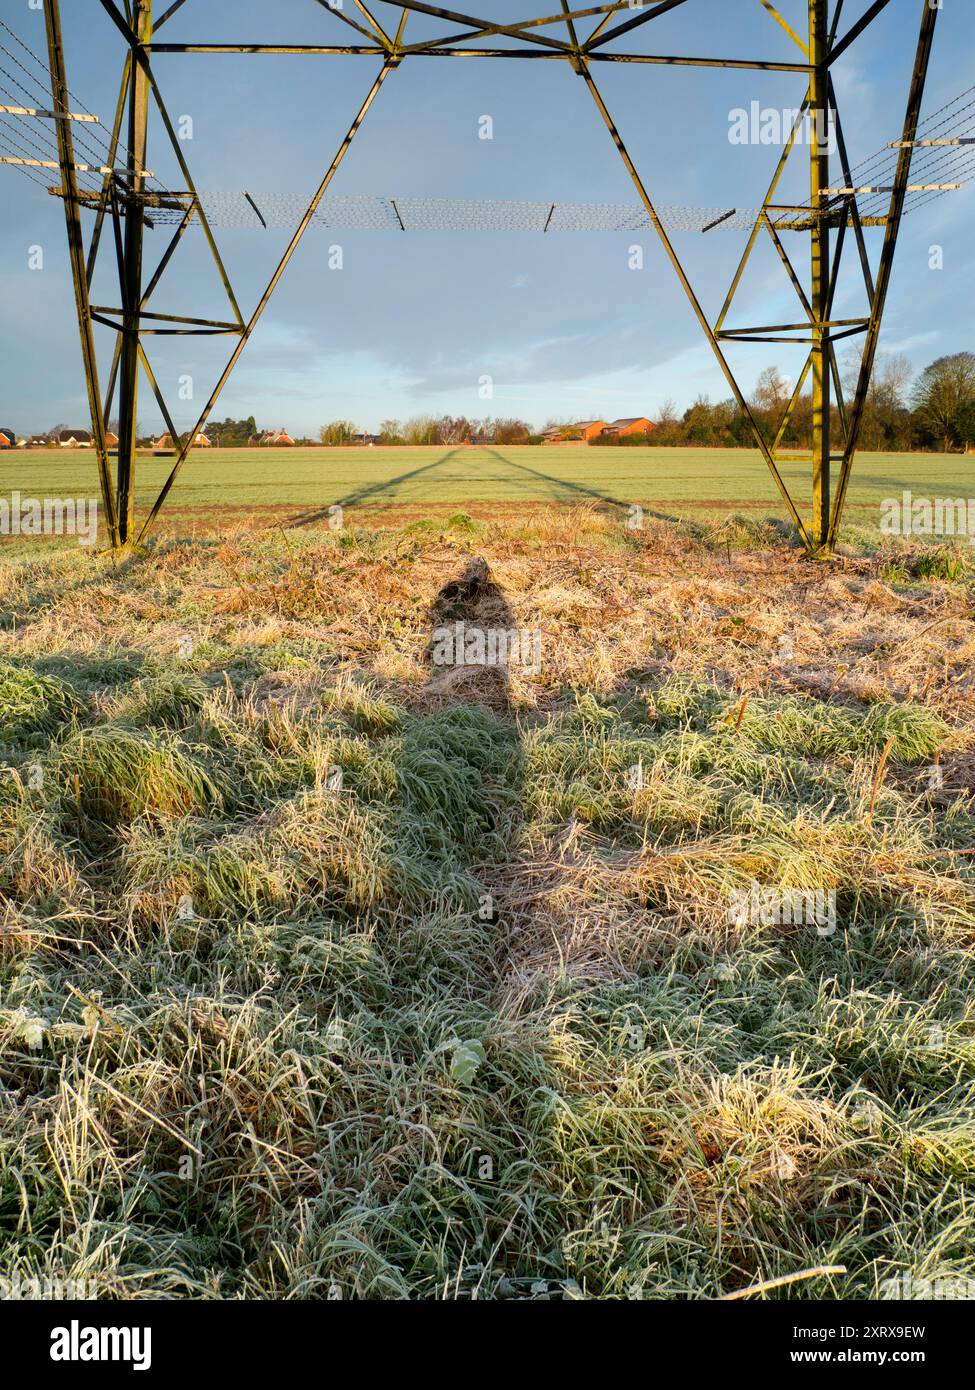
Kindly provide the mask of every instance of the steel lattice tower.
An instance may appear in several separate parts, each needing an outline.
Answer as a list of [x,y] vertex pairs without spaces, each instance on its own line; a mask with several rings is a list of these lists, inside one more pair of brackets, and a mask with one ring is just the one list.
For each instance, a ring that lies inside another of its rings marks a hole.
[[[353,0],[357,19],[322,0],[309,0],[355,33],[349,44],[295,45],[166,42],[159,37],[172,17],[192,0],[176,0],[154,17],[153,0],[99,0],[125,45],[123,74],[110,144],[111,156],[99,193],[79,191],[58,0],[46,0],[45,13],[61,185],[85,371],[105,511],[114,548],[145,539],[380,90],[402,63],[418,58],[565,62],[579,75],[592,98],[804,543],[811,552],[829,551],[836,537],[860,433],[905,202],[938,9],[927,0],[876,0],[842,32],[844,0],[808,0],[808,32],[798,34],[770,0],[757,0],[797,47],[795,62],[627,53],[609,45],[674,10],[694,11],[697,0],[648,0],[635,8],[629,0],[583,5],[576,0],[559,0],[561,11],[504,25],[419,0],[382,0],[398,21],[385,28],[363,0]],[[155,55],[284,54],[377,59],[381,65],[264,291],[248,319],[243,316],[153,71]],[[773,176],[721,312],[710,322],[593,75],[605,62],[798,73],[807,79],[806,96]],[[892,3],[921,15],[895,174],[885,217],[861,217],[836,100],[832,67]],[[147,355],[147,340],[158,334],[229,335],[238,341],[141,528],[135,520],[136,418],[140,372],[146,376],[174,443],[179,436]],[[726,345],[737,342],[808,344],[809,354],[774,440],[767,442],[728,362]],[[156,312],[148,307],[183,236],[194,221],[200,223],[229,303],[229,318],[218,322]],[[727,328],[728,315],[755,245],[763,234],[770,237],[800,304],[799,323]],[[811,519],[804,519],[779,470],[779,447],[807,380],[812,384]],[[185,182],[185,189],[165,194],[147,190],[148,124],[151,105],[157,108]],[[776,203],[776,191],[804,121],[809,124],[809,202],[798,206]],[[834,319],[833,307],[848,242],[856,248],[870,312],[859,319]],[[112,231],[119,272],[119,307],[92,305],[89,294],[107,223]],[[151,275],[146,277],[144,229],[154,207],[180,213],[173,237]],[[859,376],[853,400],[843,400],[835,344],[846,337],[863,337]],[[95,322],[115,330],[116,343],[105,396],[100,385],[93,330]],[[437,39],[408,43],[405,28],[412,12],[441,20],[450,32]],[[117,392],[120,424],[116,476],[112,477],[105,427]],[[871,267],[863,229],[882,225],[883,243],[876,272]],[[785,233],[809,239],[808,273],[786,249]],[[841,186],[832,187],[830,146],[821,136],[834,124]],[[841,446],[834,451],[830,421],[834,398],[841,427]],[[95,217],[86,247],[82,211]],[[579,30],[590,20],[597,21],[586,37]]]

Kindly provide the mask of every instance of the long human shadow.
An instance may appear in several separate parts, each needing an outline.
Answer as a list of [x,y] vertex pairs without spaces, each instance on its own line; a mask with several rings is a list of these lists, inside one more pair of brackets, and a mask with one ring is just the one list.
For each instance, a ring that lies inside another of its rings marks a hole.
[[502,644],[502,659],[497,661],[499,635],[518,631],[515,617],[503,591],[492,577],[486,561],[478,557],[471,560],[463,571],[443,586],[431,604],[429,616],[432,629],[425,656],[430,672],[424,693],[428,702],[448,704],[484,704],[498,712],[510,712],[510,691],[507,642]]

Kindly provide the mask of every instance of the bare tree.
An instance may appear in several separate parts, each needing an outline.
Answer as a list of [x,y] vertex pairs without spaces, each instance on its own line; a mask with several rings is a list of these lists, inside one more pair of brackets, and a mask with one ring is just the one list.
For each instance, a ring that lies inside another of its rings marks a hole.
[[456,417],[444,416],[438,421],[437,428],[438,442],[446,446],[457,445],[470,438],[476,429],[466,417]]
[[913,394],[914,405],[919,422],[932,438],[942,443],[946,453],[958,442],[965,431],[961,427],[960,416],[965,416],[975,403],[975,353],[961,352],[939,358],[928,366],[916,383]]
[[532,433],[530,426],[523,420],[511,418],[501,418],[485,422],[485,433],[496,443],[509,445],[527,443]]
[[761,411],[772,412],[786,405],[790,395],[790,387],[777,366],[770,366],[762,371],[756,383],[753,395],[753,403]]
[[415,416],[406,421],[403,427],[403,438],[406,443],[412,445],[429,445],[439,443],[438,433],[439,423],[433,416]]
[[356,427],[350,420],[338,420],[322,426],[319,432],[319,439],[322,444],[328,446],[335,446],[346,445],[354,439],[357,432]]

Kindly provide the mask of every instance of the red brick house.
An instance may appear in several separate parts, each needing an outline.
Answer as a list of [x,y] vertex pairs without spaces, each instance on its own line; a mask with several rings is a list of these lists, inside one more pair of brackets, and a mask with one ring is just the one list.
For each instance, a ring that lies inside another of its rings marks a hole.
[[578,443],[587,444],[593,439],[597,438],[608,428],[605,420],[591,420],[576,423],[570,426],[553,428],[546,431],[542,437],[543,443]]
[[633,435],[649,435],[654,429],[654,425],[647,417],[630,417],[616,420],[606,427],[605,434],[614,435],[621,438]]
[[283,427],[279,430],[268,429],[263,431],[260,435],[252,437],[249,441],[249,447],[292,447],[296,443]]
[[577,423],[573,428],[573,434],[578,433],[583,443],[586,443],[602,434],[607,427],[606,422],[602,420],[596,420],[592,421],[586,421]]

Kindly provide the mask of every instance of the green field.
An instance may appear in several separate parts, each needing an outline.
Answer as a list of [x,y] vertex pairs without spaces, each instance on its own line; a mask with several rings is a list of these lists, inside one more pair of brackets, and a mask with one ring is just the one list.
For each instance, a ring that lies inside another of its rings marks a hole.
[[[336,503],[348,508],[451,506],[596,501],[642,505],[668,516],[707,517],[738,510],[753,516],[785,516],[785,509],[759,453],[749,450],[555,447],[226,450],[191,454],[166,507],[182,530],[189,521],[204,521],[212,509],[252,512],[275,508],[278,522],[314,520],[317,512]],[[882,500],[909,488],[918,495],[975,498],[975,460],[959,454],[860,454],[849,493],[847,521],[875,528]],[[89,452],[36,452],[0,458],[0,496],[18,488],[24,495],[61,497],[89,495],[97,488],[94,460]],[[139,461],[138,509],[141,515],[152,504],[173,460],[147,456]],[[786,463],[782,471],[802,512],[810,492],[809,465]]]

